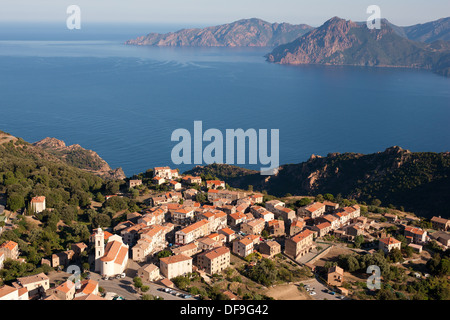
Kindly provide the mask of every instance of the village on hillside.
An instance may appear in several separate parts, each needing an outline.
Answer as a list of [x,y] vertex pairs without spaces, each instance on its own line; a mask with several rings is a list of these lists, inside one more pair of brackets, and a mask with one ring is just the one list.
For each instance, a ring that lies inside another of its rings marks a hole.
[[[392,208],[380,206],[376,199],[369,205],[329,194],[312,196],[275,198],[264,192],[254,192],[252,186],[245,190],[235,189],[214,177],[181,175],[178,170],[167,167],[158,167],[126,180],[127,185],[110,194],[99,195],[92,201],[88,213],[96,218],[79,228],[86,236],[76,237],[57,253],[47,249],[49,254],[35,263],[30,274],[30,262],[22,257],[21,246],[26,246],[13,238],[23,223],[38,225],[42,223],[37,217],[51,217],[52,208],[47,207],[45,196],[34,196],[25,212],[11,212],[0,204],[0,300],[263,300],[267,299],[293,300],[444,299],[450,299],[448,281],[449,271],[450,221],[437,215],[429,220]],[[374,273],[367,272],[368,266],[378,266],[380,288],[370,288],[367,281]],[[55,221],[55,228],[65,228],[64,221]],[[133,211],[127,204],[131,198],[134,202]]]

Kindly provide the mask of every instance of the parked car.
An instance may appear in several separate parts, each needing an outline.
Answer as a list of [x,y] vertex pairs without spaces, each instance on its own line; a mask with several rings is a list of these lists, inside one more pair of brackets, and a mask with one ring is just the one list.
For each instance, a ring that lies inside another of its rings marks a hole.
[[310,291],[309,294],[312,295],[316,295],[316,292],[314,291]]
[[193,297],[190,295],[186,295],[186,294],[182,297],[186,299]]
[[123,272],[120,276],[120,278],[125,278],[126,276],[125,272],[124,274]]
[[332,294],[330,295],[336,295],[336,292],[332,291],[328,293]]

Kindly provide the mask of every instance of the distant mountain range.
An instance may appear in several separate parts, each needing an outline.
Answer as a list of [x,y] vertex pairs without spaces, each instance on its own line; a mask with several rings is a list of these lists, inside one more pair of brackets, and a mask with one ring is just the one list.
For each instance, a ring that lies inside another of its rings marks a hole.
[[450,41],[450,17],[447,17],[434,21],[422,24],[415,25],[406,27],[401,27],[391,24],[391,27],[400,35],[410,40],[422,42],[429,43],[440,40],[446,41]]
[[224,180],[231,186],[236,188],[247,189],[249,185],[253,185],[254,190],[265,191],[272,195],[282,197],[289,193],[293,195],[313,195],[329,193],[368,202],[369,205],[373,199],[381,200],[383,206],[394,205],[398,207],[402,206],[408,211],[413,212],[420,216],[431,217],[432,215],[450,217],[450,206],[447,200],[450,187],[450,153],[413,152],[397,147],[391,147],[382,152],[367,155],[354,153],[333,153],[323,157],[313,155],[308,161],[297,164],[282,165],[275,176],[261,176],[260,172],[224,164],[213,164],[206,166],[198,166],[185,173],[195,175],[208,174]]
[[240,20],[233,23],[199,29],[186,29],[165,34],[151,33],[125,42],[129,45],[215,47],[276,47],[266,57],[269,62],[284,64],[319,64],[419,68],[428,69],[446,76],[450,76],[450,18],[444,18],[427,23],[404,27],[396,26],[383,18],[381,30],[368,30],[366,23],[347,21],[334,16],[317,29],[305,24],[295,25],[284,23],[270,23],[257,18]]
[[258,18],[240,20],[233,23],[199,29],[183,29],[179,31],[165,34],[153,33],[131,40],[126,41],[126,44],[133,45],[166,46],[183,46],[206,47],[272,47],[287,43],[314,29],[314,28],[306,24],[294,25],[287,23],[269,23]]
[[[345,65],[391,67],[401,67],[429,69],[446,76],[450,75],[450,42],[441,39],[448,39],[448,29],[449,19],[443,19],[423,25],[418,25],[410,27],[397,27],[391,24],[386,20],[381,20],[381,29],[368,29],[365,23],[358,23],[334,17],[319,27],[291,42],[277,47],[267,56],[267,61],[282,64],[292,64],[297,65],[306,64]],[[412,41],[411,38],[424,40],[428,42],[435,39],[439,39],[431,43]]]

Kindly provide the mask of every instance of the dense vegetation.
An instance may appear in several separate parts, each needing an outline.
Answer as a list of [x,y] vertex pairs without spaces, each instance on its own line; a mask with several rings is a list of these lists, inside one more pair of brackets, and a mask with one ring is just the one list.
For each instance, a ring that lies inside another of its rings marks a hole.
[[67,163],[75,167],[83,169],[96,170],[100,170],[104,166],[104,162],[101,158],[93,156],[91,152],[87,150],[80,148],[75,148],[69,151],[66,150],[62,151],[53,151],[47,148],[46,151],[64,159]]
[[19,139],[18,141],[0,145],[0,190],[6,191],[8,208],[12,211],[24,208],[34,196],[46,196],[47,207],[54,207],[59,204],[67,204],[75,206],[85,207],[90,204],[90,200],[94,194],[101,191],[104,186],[104,181],[100,178],[88,173],[84,172],[66,164],[54,157],[38,149]]
[[[7,261],[4,268],[0,274],[0,278],[7,282],[20,276],[49,271],[49,267],[41,263],[41,258],[49,258],[52,254],[70,249],[72,243],[83,242],[88,243],[90,234],[93,228],[112,226],[127,217],[125,212],[131,212],[139,209],[134,201],[127,198],[113,197],[105,201],[104,194],[113,194],[119,192],[122,182],[113,180],[106,181],[97,176],[74,167],[41,149],[28,144],[21,139],[17,139],[0,145],[0,196],[6,198],[7,209],[13,212],[18,211],[24,211],[27,215],[18,215],[12,218],[15,228],[6,230],[0,235],[0,244],[9,240],[19,243],[20,256],[25,259],[25,263],[14,261]],[[30,199],[35,196],[45,196],[47,209],[37,215],[31,212]],[[103,204],[98,208],[91,208],[91,200],[96,200]],[[81,263],[87,263],[87,251],[82,257]],[[117,215],[118,211],[125,213]]]
[[[399,299],[403,300],[407,299],[420,300],[450,300],[450,284],[447,279],[450,274],[450,268],[449,251],[434,254],[433,258],[428,261],[427,267],[431,274],[429,277],[417,279],[411,275],[415,273],[412,269],[408,270],[391,263],[402,262],[403,260],[402,253],[397,248],[387,256],[381,251],[374,254],[358,255],[340,255],[337,263],[330,262],[326,267],[337,264],[348,272],[365,274],[367,266],[374,265],[379,266],[381,270],[382,282],[382,286],[381,290],[377,290],[374,297],[378,300],[395,300]],[[364,299],[371,297],[374,293],[367,289],[363,283],[359,283],[360,287],[367,290],[358,292],[357,297]],[[349,284],[344,284],[345,287],[349,288]],[[409,270],[409,275],[406,274]]]

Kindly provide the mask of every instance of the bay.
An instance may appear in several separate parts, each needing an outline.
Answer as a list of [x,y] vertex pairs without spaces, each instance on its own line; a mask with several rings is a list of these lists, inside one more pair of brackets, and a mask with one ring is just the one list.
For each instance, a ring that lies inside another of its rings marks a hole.
[[[77,144],[95,151],[113,167],[122,167],[128,176],[155,166],[176,166],[171,163],[171,151],[176,142],[171,142],[171,134],[175,129],[184,128],[193,131],[193,121],[202,120],[204,129],[280,129],[280,164],[295,163],[307,160],[311,154],[325,155],[331,152],[349,152],[372,153],[397,145],[412,151],[448,151],[450,147],[450,80],[426,71],[409,69],[317,66],[286,66],[267,63],[264,56],[271,48],[168,48],[125,46],[122,42],[129,38],[99,40],[97,34],[95,39],[69,40],[18,40],[8,39],[0,41],[0,129],[33,142],[49,136],[63,140],[68,144]],[[194,165],[177,165],[183,172]],[[245,165],[256,170],[261,166]]]

